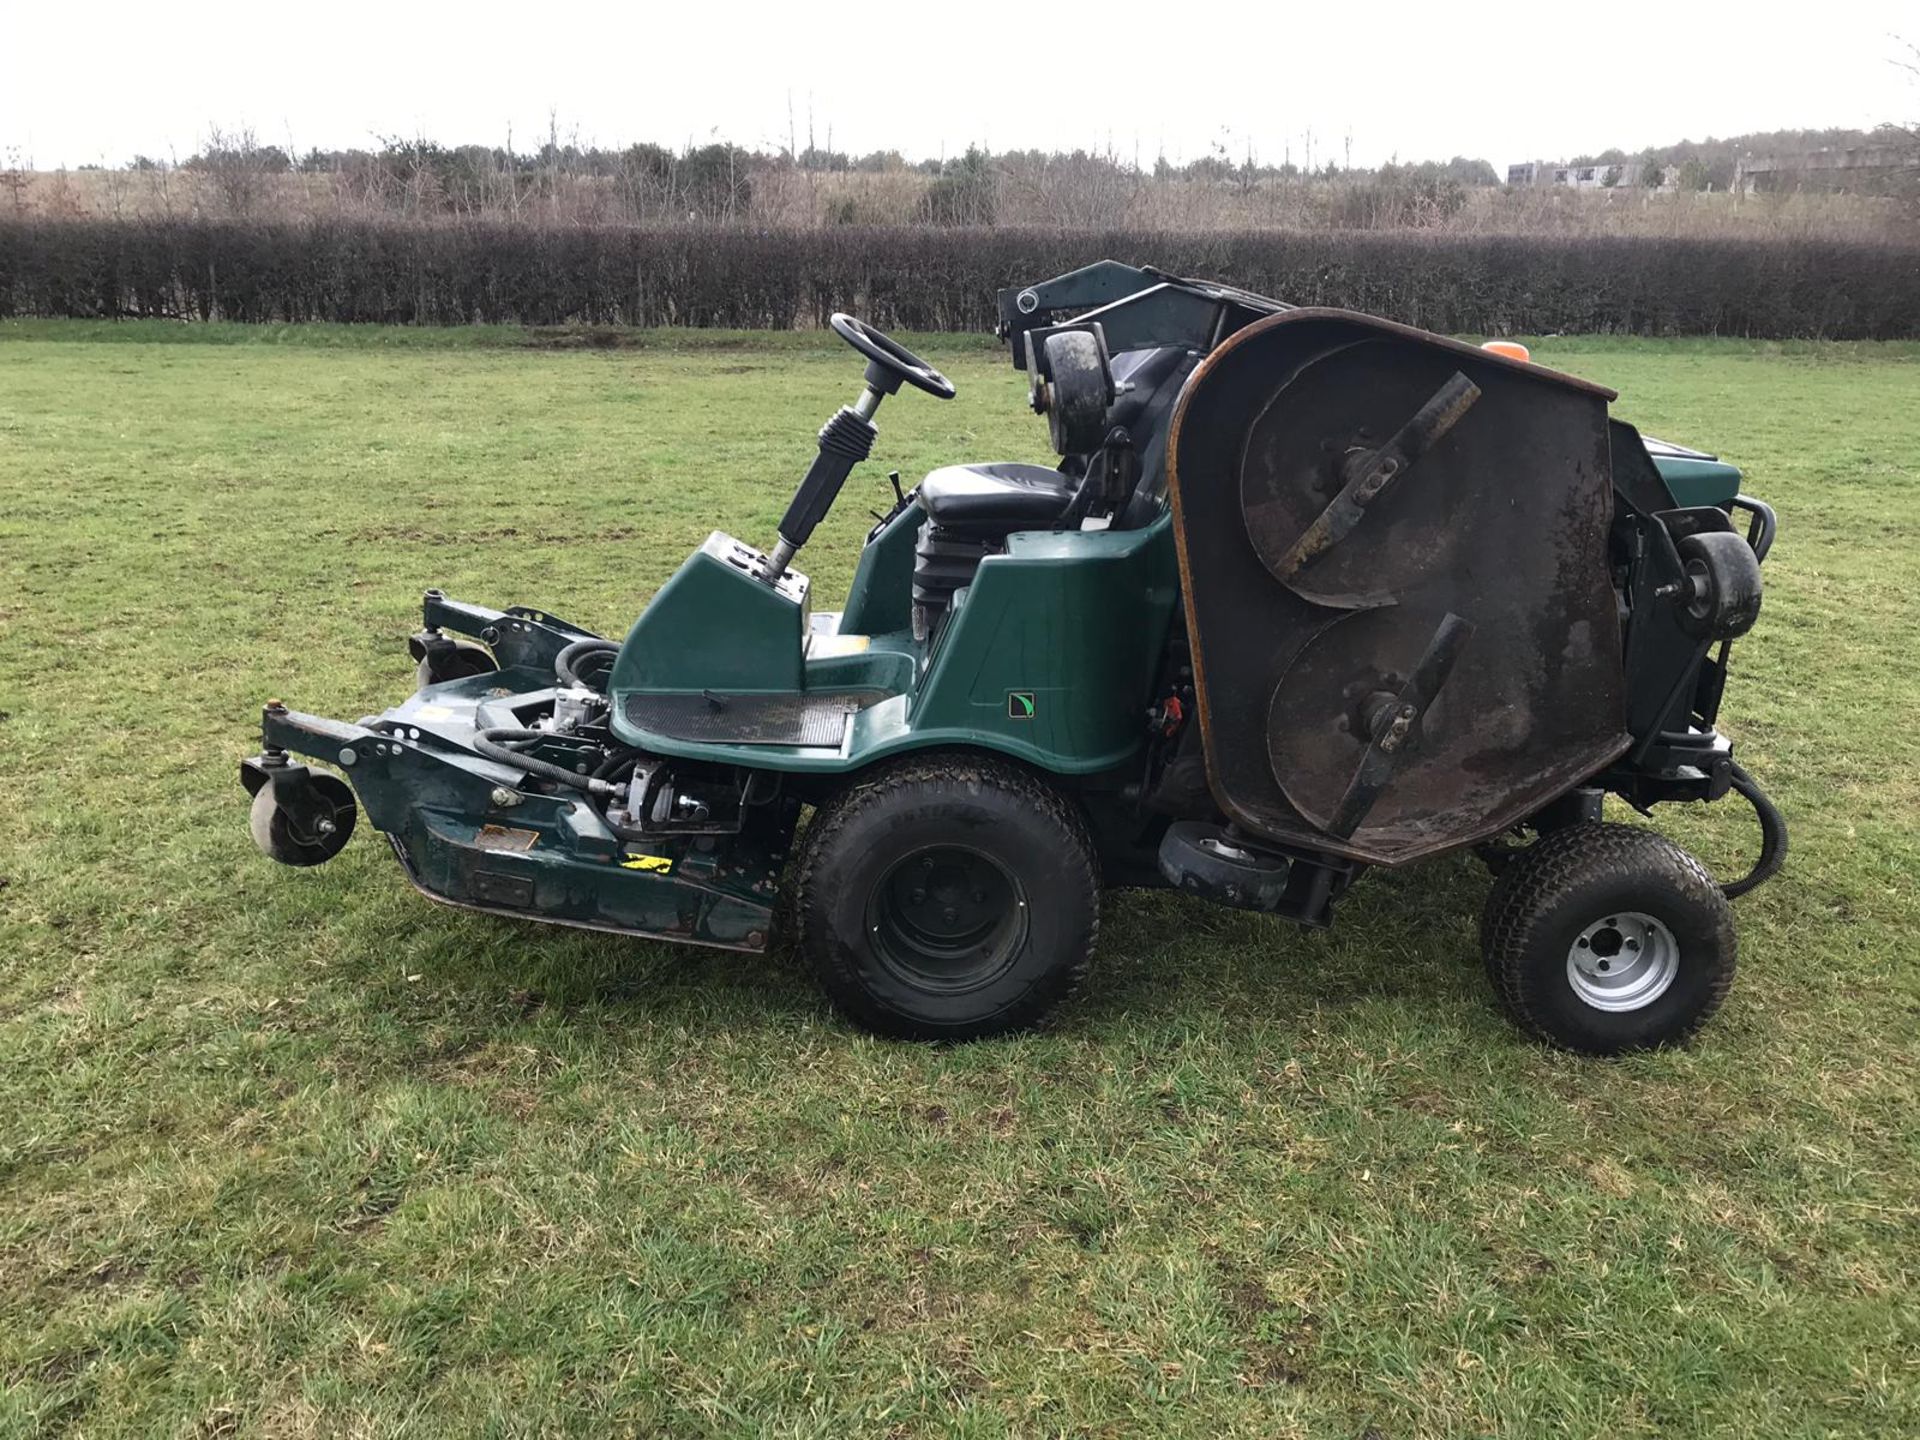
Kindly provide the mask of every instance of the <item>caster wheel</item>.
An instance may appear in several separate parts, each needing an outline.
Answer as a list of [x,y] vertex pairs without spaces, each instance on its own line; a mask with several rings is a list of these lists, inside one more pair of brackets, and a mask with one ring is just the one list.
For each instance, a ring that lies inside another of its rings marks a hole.
[[1504,1008],[1523,1028],[1554,1045],[1589,1054],[1608,1055],[1683,1042],[1701,1028],[1722,1004],[1736,974],[1736,945],[1731,906],[1703,866],[1680,847],[1652,832],[1622,825],[1588,823],[1553,832],[1512,857],[1489,894],[1482,921],[1482,943],[1488,975]]
[[1099,877],[1092,845],[1077,811],[1059,794],[1027,773],[987,759],[949,757],[904,763],[855,783],[822,807],[809,828],[795,888],[799,948],[831,999],[854,1021],[878,1033],[905,1038],[960,1041],[1030,1028],[1043,1022],[1084,979],[1097,932]]
[[1734,639],[1750,631],[1759,616],[1763,588],[1758,558],[1745,538],[1733,532],[1703,532],[1683,538],[1676,548],[1687,574],[1688,594],[1685,610],[1687,629],[1700,637],[1718,640]]
[[497,663],[488,651],[477,646],[461,643],[429,651],[418,662],[416,668],[417,683],[420,688],[497,671]]
[[272,860],[291,866],[306,867],[322,864],[340,852],[352,835],[358,810],[351,788],[335,776],[315,772],[306,782],[329,815],[321,815],[311,834],[295,824],[292,815],[275,801],[272,784],[263,785],[253,798],[249,819],[251,835],[258,848]]

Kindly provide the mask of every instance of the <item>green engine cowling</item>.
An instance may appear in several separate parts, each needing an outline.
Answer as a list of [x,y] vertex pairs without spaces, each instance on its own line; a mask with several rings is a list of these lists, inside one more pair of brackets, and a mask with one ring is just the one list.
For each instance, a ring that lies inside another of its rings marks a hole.
[[1739,492],[1742,476],[1738,468],[1711,455],[1686,449],[1643,435],[1643,444],[1678,507],[1711,506],[1726,510]]

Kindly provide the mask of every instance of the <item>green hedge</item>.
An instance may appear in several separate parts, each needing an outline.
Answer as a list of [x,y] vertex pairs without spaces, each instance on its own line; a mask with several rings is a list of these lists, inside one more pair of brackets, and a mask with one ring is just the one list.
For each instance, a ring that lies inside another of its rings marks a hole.
[[1106,256],[1223,280],[1297,303],[1346,306],[1446,332],[1503,333],[1599,332],[1767,337],[1892,338],[1920,336],[1920,246],[1818,240],[1490,237],[1398,232],[1224,233],[848,227],[794,232],[712,227],[549,228],[495,223],[136,221],[46,221],[0,220],[0,316],[159,316],[266,321],[674,325],[777,329],[818,324],[835,308],[853,309],[880,326],[925,330],[990,328],[996,288],[1033,281]]

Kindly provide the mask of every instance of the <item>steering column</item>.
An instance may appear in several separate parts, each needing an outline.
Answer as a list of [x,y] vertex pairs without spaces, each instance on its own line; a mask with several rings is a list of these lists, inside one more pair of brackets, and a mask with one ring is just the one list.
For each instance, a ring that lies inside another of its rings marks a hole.
[[832,505],[854,467],[869,456],[878,432],[871,419],[886,396],[896,393],[904,382],[942,399],[951,399],[956,391],[946,377],[887,335],[845,313],[835,313],[830,320],[833,330],[868,359],[862,392],[851,406],[842,408],[819,430],[817,454],[780,523],[777,542],[768,553],[760,578],[775,585]]

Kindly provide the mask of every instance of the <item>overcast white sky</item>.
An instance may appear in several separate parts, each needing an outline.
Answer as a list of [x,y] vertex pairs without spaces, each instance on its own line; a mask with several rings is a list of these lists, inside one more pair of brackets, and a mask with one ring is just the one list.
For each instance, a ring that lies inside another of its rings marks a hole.
[[535,146],[555,111],[563,134],[596,144],[730,140],[768,149],[785,143],[790,102],[803,146],[810,105],[817,142],[854,152],[893,146],[915,159],[965,148],[1112,148],[1124,157],[1192,159],[1222,141],[1232,155],[1301,161],[1311,126],[1315,161],[1341,158],[1350,133],[1353,164],[1466,155],[1507,162],[1785,127],[1859,126],[1920,119],[1920,84],[1895,64],[1920,37],[1920,2],[1833,0],[1820,4],[1467,4],[1289,6],[902,0],[892,4],[557,4],[253,3],[91,4],[76,0],[0,0],[0,144],[43,168],[125,160],[136,153],[186,158],[211,126],[251,125],[260,140],[297,149],[366,146],[387,135]]

